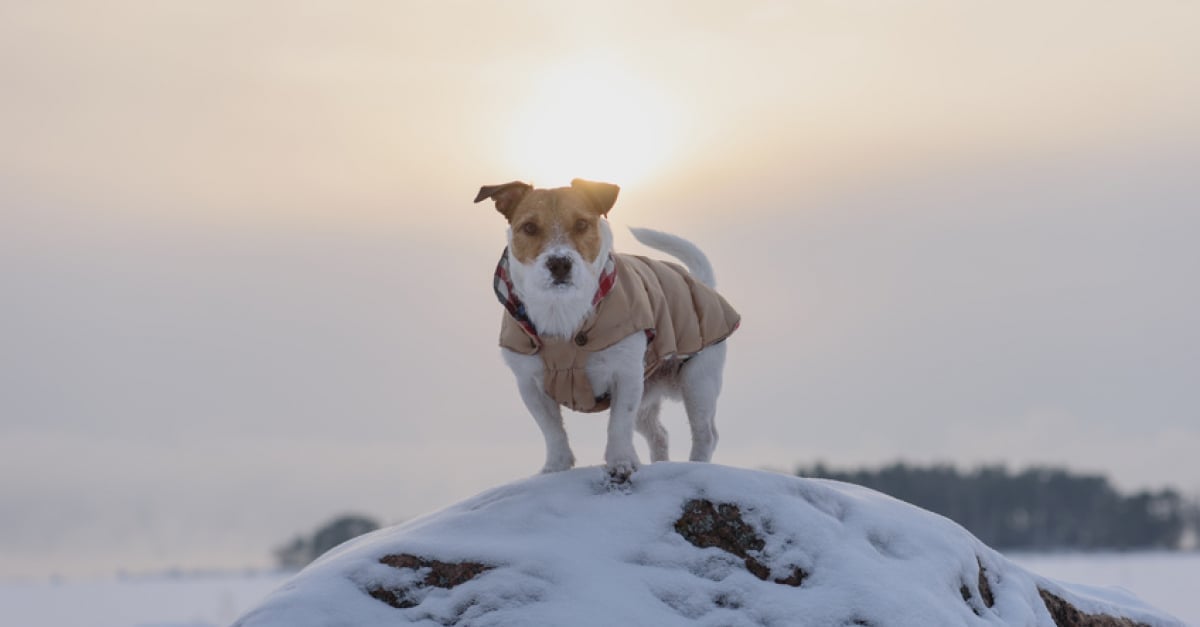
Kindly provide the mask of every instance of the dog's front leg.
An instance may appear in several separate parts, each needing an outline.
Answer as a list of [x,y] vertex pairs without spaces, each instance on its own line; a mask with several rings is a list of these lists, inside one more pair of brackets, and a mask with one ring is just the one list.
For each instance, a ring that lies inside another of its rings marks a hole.
[[540,357],[522,355],[509,351],[502,351],[505,359],[516,377],[520,396],[539,427],[545,440],[546,460],[541,472],[546,473],[568,470],[574,466],[575,458],[571,450],[559,405],[545,393],[542,381],[542,366]]
[[610,347],[593,355],[588,367],[588,374],[594,391],[607,390],[611,399],[605,456],[606,468],[613,481],[620,483],[626,482],[640,464],[633,442],[633,436],[637,415],[644,392],[644,368],[643,363],[647,342],[645,334],[640,332],[631,335]]
[[544,393],[540,381],[528,380],[518,385],[522,398],[539,427],[545,440],[546,460],[541,472],[546,473],[568,470],[574,466],[575,458],[570,447],[562,416],[560,407]]
[[625,483],[640,464],[633,442],[633,437],[637,414],[644,390],[644,382],[640,368],[630,376],[628,372],[617,372],[610,393],[612,398],[607,434],[607,442],[605,454],[606,470],[614,482]]

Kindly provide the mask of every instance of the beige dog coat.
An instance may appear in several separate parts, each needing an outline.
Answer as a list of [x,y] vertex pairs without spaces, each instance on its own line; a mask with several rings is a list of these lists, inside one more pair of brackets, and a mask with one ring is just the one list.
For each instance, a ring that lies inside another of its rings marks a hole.
[[596,398],[586,372],[587,361],[591,354],[606,349],[635,332],[646,332],[648,341],[644,362],[644,375],[649,378],[669,358],[685,358],[725,339],[739,327],[740,316],[719,293],[696,280],[681,265],[632,255],[614,254],[601,280],[594,310],[570,338],[541,337],[525,315],[523,304],[517,299],[508,276],[507,251],[496,273],[496,293],[507,310],[502,319],[500,341],[502,347],[527,355],[539,354],[543,358],[545,392],[560,404],[579,412],[596,412],[609,408],[609,396]]

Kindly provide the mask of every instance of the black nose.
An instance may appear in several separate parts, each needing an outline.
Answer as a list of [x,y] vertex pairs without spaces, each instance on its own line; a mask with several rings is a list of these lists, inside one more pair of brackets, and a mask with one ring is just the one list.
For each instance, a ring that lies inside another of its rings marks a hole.
[[560,256],[552,256],[547,259],[546,266],[550,273],[555,283],[561,283],[566,281],[570,274],[572,267],[572,261],[570,257]]

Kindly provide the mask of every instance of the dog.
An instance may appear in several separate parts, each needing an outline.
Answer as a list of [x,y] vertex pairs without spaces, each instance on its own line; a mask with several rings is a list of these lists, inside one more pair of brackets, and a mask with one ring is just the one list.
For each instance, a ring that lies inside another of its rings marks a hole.
[[682,260],[686,269],[677,264],[614,252],[607,216],[618,198],[619,186],[575,178],[569,187],[540,189],[520,181],[481,187],[474,202],[490,199],[508,222],[507,243],[495,273],[494,288],[504,308],[500,340],[502,357],[515,376],[520,396],[544,435],[546,451],[543,473],[567,470],[575,464],[560,410],[563,406],[582,412],[610,411],[604,460],[609,478],[615,483],[626,483],[641,464],[632,440],[635,429],[648,443],[652,462],[668,460],[668,435],[658,418],[662,399],[683,400],[692,436],[689,460],[710,462],[718,437],[714,419],[726,357],[725,339],[740,325],[740,316],[716,291],[713,270],[702,250],[680,237],[647,229],[630,229],[640,242]]

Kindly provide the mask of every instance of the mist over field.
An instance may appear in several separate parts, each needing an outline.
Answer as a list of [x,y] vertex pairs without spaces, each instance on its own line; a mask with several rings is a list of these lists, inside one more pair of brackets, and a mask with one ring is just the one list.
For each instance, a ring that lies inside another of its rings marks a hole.
[[[821,461],[843,468],[909,463],[1046,465],[1105,475],[1123,492],[1172,487],[1191,499],[1200,493],[1199,292],[1200,100],[1198,5],[1173,2],[947,4],[707,2],[678,4],[451,3],[90,3],[65,0],[0,6],[0,451],[0,579],[271,566],[271,549],[343,512],[362,512],[394,524],[538,471],[543,444],[495,347],[500,310],[490,286],[506,225],[492,208],[470,203],[479,186],[520,179],[554,187],[577,175],[622,185],[612,219],[618,251],[644,252],[623,227],[644,226],[677,233],[704,248],[744,325],[730,341],[715,461],[732,466],[789,470]],[[605,418],[572,414],[566,423],[581,466],[601,463]],[[674,459],[686,458],[688,431],[679,407],[664,412]]]

